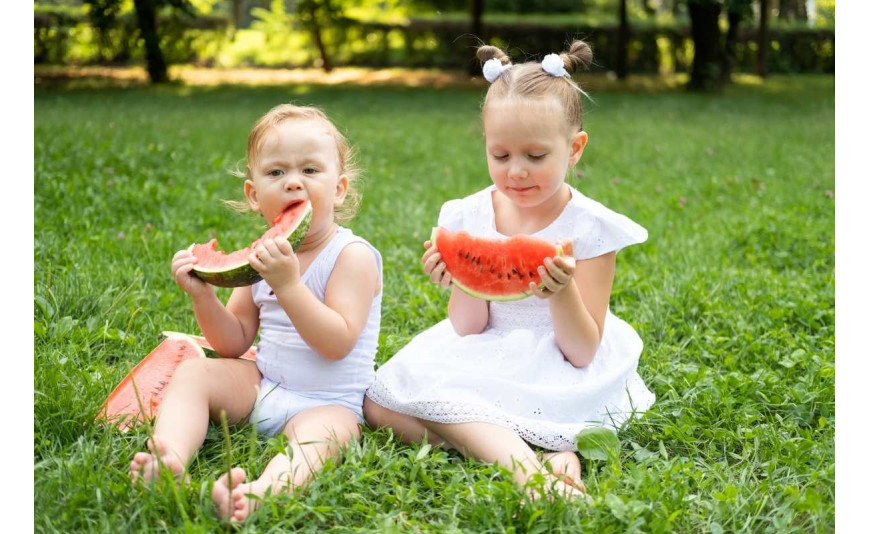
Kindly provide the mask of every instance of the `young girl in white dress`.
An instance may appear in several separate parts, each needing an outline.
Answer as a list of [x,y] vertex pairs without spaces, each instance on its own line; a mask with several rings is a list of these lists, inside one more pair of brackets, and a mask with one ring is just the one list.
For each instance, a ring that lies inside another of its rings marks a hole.
[[[647,240],[646,229],[584,195],[564,181],[581,156],[589,137],[582,127],[581,90],[569,77],[576,69],[591,64],[592,54],[587,44],[576,40],[567,53],[549,55],[542,61],[512,65],[506,54],[496,47],[484,46],[478,50],[486,79],[491,83],[483,107],[487,162],[492,185],[465,198],[444,203],[437,224],[453,231],[464,230],[477,237],[497,239],[524,233],[551,242],[572,240],[574,256],[547,259],[539,271],[546,285],[542,290],[529,283],[535,296],[515,302],[490,302],[474,298],[452,286],[447,319],[424,331],[379,368],[363,405],[367,422],[375,427],[390,426],[409,443],[423,440],[460,450],[463,454],[510,468],[521,487],[536,473],[541,473],[555,492],[577,496],[584,494],[575,439],[580,430],[603,425],[615,430],[635,411],[645,411],[655,399],[636,372],[643,343],[631,326],[608,311],[617,250]],[[452,279],[434,244],[425,242],[422,266],[432,282],[448,288]],[[538,457],[529,444],[549,451]]]
[[[306,238],[295,252],[286,238],[268,239],[256,247],[248,259],[264,279],[252,286],[235,288],[226,305],[220,302],[213,287],[190,274],[196,259],[187,248],[176,253],[170,266],[177,284],[192,297],[194,311],[203,334],[222,357],[193,359],[182,362],[170,382],[146,452],[137,452],[131,463],[132,479],[151,481],[162,466],[179,478],[206,436],[209,420],[217,421],[224,410],[230,423],[251,421],[266,436],[284,432],[293,454],[277,454],[257,479],[246,482],[247,472],[237,467],[214,482],[212,494],[219,516],[234,521],[246,520],[257,501],[246,495],[262,496],[267,492],[289,492],[309,482],[327,459],[338,455],[342,446],[361,433],[363,395],[373,380],[380,320],[382,272],[381,255],[369,243],[338,224],[353,217],[358,197],[352,186],[355,174],[348,142],[321,110],[287,104],[272,109],[255,124],[248,138],[247,169],[244,187],[247,205],[270,221],[299,201],[310,200],[313,212]],[[238,358],[251,346],[259,330],[256,363]]]

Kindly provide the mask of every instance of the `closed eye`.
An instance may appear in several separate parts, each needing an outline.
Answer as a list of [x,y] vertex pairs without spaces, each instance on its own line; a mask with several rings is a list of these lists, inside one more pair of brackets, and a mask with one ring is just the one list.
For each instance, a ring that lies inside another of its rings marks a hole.
[[543,154],[535,155],[531,155],[531,153],[528,157],[532,160],[537,161],[544,159],[547,154],[545,153]]
[[492,154],[493,157],[498,160],[505,160],[509,157],[508,156],[507,154],[500,155],[496,154]]

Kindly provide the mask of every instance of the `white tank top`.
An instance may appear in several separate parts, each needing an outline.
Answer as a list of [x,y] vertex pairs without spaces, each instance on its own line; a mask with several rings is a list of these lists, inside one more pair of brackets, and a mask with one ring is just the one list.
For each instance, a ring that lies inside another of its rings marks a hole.
[[383,291],[382,260],[380,253],[370,244],[347,228],[339,227],[337,232],[323,250],[316,257],[300,279],[320,301],[324,302],[327,283],[340,253],[348,244],[360,242],[369,247],[375,257],[381,283],[381,290],[372,301],[367,321],[354,347],[346,357],[338,361],[332,361],[320,355],[305,343],[264,279],[252,286],[253,301],[260,309],[260,337],[257,347],[256,363],[263,376],[292,391],[306,396],[347,400],[351,402],[361,401],[364,393],[374,380],[374,361],[377,349],[381,314],[381,304]]

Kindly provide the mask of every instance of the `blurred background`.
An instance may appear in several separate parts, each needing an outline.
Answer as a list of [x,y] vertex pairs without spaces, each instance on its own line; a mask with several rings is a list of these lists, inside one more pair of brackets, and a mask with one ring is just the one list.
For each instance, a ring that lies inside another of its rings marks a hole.
[[573,38],[582,38],[592,45],[596,60],[592,70],[613,79],[626,79],[633,75],[676,76],[694,90],[716,90],[739,74],[834,73],[834,0],[380,0],[43,0],[34,2],[34,57],[36,81],[81,76],[112,76],[123,79],[159,83],[191,77],[196,73],[253,69],[316,69],[325,74],[347,67],[374,69],[400,68],[439,69],[445,72],[479,74],[472,48],[481,41],[503,47],[517,62],[564,50]]

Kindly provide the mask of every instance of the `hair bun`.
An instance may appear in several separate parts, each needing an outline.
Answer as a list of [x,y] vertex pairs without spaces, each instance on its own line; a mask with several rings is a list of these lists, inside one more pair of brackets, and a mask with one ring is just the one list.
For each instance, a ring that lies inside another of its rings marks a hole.
[[576,40],[571,45],[569,51],[560,54],[566,70],[570,75],[580,70],[588,70],[592,63],[593,54],[591,49],[587,43],[581,40]]
[[510,57],[498,47],[488,45],[484,45],[477,48],[477,58],[483,63],[490,59],[495,58],[499,60],[504,66],[511,63]]

